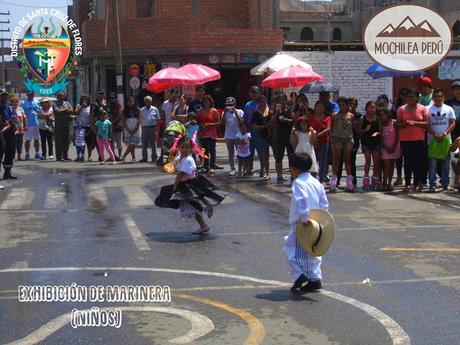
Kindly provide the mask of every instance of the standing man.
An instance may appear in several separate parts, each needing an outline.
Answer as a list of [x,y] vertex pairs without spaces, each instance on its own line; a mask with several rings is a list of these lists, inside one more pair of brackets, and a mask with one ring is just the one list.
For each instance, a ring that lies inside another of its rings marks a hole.
[[172,113],[175,108],[178,104],[178,90],[176,89],[171,89],[168,100],[164,101],[161,107],[161,116],[164,121],[164,126],[166,127],[172,119]]
[[3,157],[3,163],[4,171],[3,178],[4,180],[11,179],[18,179],[10,173],[13,167],[13,160],[15,155],[16,149],[16,138],[15,133],[16,131],[15,120],[13,117],[13,112],[10,105],[8,101],[8,94],[5,89],[0,89],[0,142],[0,161]]
[[139,162],[147,162],[148,152],[148,148],[150,144],[152,149],[152,153],[151,160],[155,163],[157,159],[156,144],[156,129],[157,123],[160,118],[160,114],[158,109],[152,105],[153,100],[151,96],[146,96],[144,99],[145,106],[141,109],[140,114],[141,123],[142,129],[142,158]]
[[456,124],[454,129],[451,133],[452,141],[453,143],[459,136],[460,138],[460,81],[454,81],[451,85],[452,92],[453,94],[453,98],[449,100],[446,101],[445,104],[451,106],[453,109],[455,114],[456,120]]
[[228,159],[230,167],[230,171],[229,175],[233,177],[236,173],[235,166],[235,154],[236,142],[237,136],[240,131],[239,127],[244,115],[243,110],[235,108],[236,104],[236,101],[234,97],[227,97],[226,99],[224,112],[223,112],[221,121],[225,126],[225,132],[224,136],[227,148],[228,154]]
[[420,90],[419,103],[425,106],[429,106],[431,104],[432,100],[433,92],[432,81],[429,77],[424,77],[420,79]]
[[203,85],[197,85],[195,89],[195,96],[194,100],[190,102],[189,107],[189,111],[198,114],[198,113],[203,107],[203,99],[205,95],[205,86]]
[[121,161],[120,156],[121,158],[123,148],[122,143],[123,131],[123,127],[121,119],[122,119],[122,104],[118,101],[115,93],[111,92],[108,96],[107,103],[107,111],[109,115],[109,119],[112,124],[112,135],[110,145],[113,152],[115,153],[115,145],[118,151],[118,155],[119,156],[115,155],[117,161]]
[[329,92],[324,91],[319,93],[319,101],[323,102],[324,104],[325,109],[325,113],[330,116],[333,113],[335,113],[339,111],[339,107],[337,103],[332,101],[331,100],[331,96],[330,92]]
[[72,107],[69,102],[65,100],[65,95],[61,92],[56,93],[57,100],[53,106],[53,111],[55,119],[55,135],[56,157],[56,161],[70,161],[68,156],[69,142],[69,135],[70,127],[71,115],[73,111]]
[[251,133],[250,145],[249,168],[249,176],[254,176],[253,167],[253,163],[255,151],[255,144],[254,131],[252,128],[252,117],[253,113],[257,110],[258,105],[257,101],[260,95],[260,89],[256,86],[252,86],[250,90],[250,100],[246,104],[244,108],[244,114],[243,121],[247,124],[250,135]]
[[446,148],[444,158],[434,157],[429,157],[429,174],[430,192],[436,192],[436,180],[437,164],[441,164],[441,169],[442,187],[443,191],[447,190],[450,180],[450,153],[449,151],[451,143],[450,135],[455,127],[455,114],[453,108],[445,104],[444,103],[444,95],[442,89],[438,89],[433,92],[433,104],[428,109],[429,116],[428,139],[428,145],[431,145],[433,140],[445,144]]
[[38,123],[38,116],[40,109],[39,103],[34,99],[35,95],[33,91],[27,91],[27,98],[21,102],[21,107],[23,108],[27,118],[28,127],[27,128],[24,135],[25,155],[25,161],[30,160],[30,142],[33,141],[35,152],[35,159],[41,159],[39,152],[39,141],[40,135]]

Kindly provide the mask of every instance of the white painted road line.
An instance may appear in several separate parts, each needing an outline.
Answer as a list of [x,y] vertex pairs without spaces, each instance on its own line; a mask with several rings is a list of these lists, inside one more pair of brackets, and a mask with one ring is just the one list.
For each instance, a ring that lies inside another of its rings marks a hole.
[[127,198],[129,206],[133,208],[139,207],[152,206],[154,205],[153,201],[149,196],[143,189],[141,186],[124,186],[123,191]]
[[45,209],[66,209],[67,207],[67,203],[65,190],[61,187],[55,187],[47,190],[46,198],[45,203]]
[[[160,272],[218,277],[258,283],[263,284],[286,288],[292,284],[280,281],[260,279],[253,277],[241,275],[235,275],[226,273],[202,271],[174,269],[158,268],[124,267],[51,267],[49,268],[14,268],[0,269],[0,273],[29,272],[51,272],[55,273],[59,272],[92,271],[120,271],[143,272]],[[411,345],[410,338],[398,323],[389,316],[376,308],[367,304],[346,296],[326,290],[321,290],[321,294],[358,308],[377,321],[383,326],[391,338],[393,345]]]
[[[165,307],[139,306],[118,306],[120,307],[99,308],[104,311],[120,309],[123,312],[133,312],[131,311],[165,313],[179,316],[188,320],[192,325],[192,329],[182,336],[177,337],[170,340],[168,342],[176,344],[189,344],[210,333],[214,328],[213,322],[207,317],[199,313],[177,308]],[[53,319],[27,336],[14,342],[7,343],[6,345],[33,345],[42,341],[69,323],[71,317],[71,313],[67,313]],[[90,308],[86,310],[80,310],[80,312],[89,312]]]
[[125,225],[131,236],[132,237],[135,244],[140,251],[144,251],[149,250],[151,249],[147,242],[146,241],[144,236],[140,230],[139,229],[131,215],[125,214],[122,217],[124,221]]
[[100,186],[92,186],[88,188],[87,197],[87,202],[89,207],[101,207],[103,208],[108,207],[109,204],[107,194],[105,188]]
[[4,210],[11,209],[20,209],[26,206],[31,205],[34,198],[35,194],[31,188],[14,188],[6,197],[0,206],[0,209]]

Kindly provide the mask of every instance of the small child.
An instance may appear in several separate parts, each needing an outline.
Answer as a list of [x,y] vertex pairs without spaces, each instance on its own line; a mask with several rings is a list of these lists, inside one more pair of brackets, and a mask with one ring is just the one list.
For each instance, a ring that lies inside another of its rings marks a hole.
[[459,193],[460,191],[460,156],[459,158],[460,153],[456,151],[460,149],[460,137],[458,137],[452,144],[450,150],[452,152],[456,152],[454,158],[451,163],[452,168],[454,172],[455,177],[454,178],[454,187]]
[[164,208],[171,208],[175,209],[179,208],[181,216],[185,218],[194,218],[201,228],[191,233],[197,235],[206,235],[209,231],[209,227],[205,222],[202,215],[204,210],[209,218],[213,215],[213,207],[220,203],[225,199],[225,195],[220,193],[220,189],[209,181],[203,176],[197,174],[197,169],[195,161],[192,156],[193,148],[193,144],[189,138],[183,136],[178,143],[179,149],[179,154],[176,165],[178,173],[175,180],[174,184],[162,187],[159,195],[154,202],[156,206]]
[[111,137],[112,125],[111,121],[107,119],[107,111],[101,111],[100,119],[96,121],[97,135],[97,142],[99,150],[100,155],[102,160],[100,164],[103,165],[105,164],[105,159],[104,148],[106,149],[114,165],[116,164],[116,160],[113,152],[111,148],[109,138]]
[[[192,138],[195,132],[200,133],[201,129],[200,125],[198,123],[198,116],[193,112],[189,112],[187,115],[187,121],[185,124],[185,126],[187,130],[187,136],[188,138]],[[200,145],[199,140],[197,135],[195,140],[198,145]]]
[[74,122],[75,131],[74,134],[74,143],[76,147],[77,157],[75,160],[76,161],[84,162],[85,146],[86,131],[85,129],[81,127],[81,123],[78,120]]
[[312,161],[312,166],[310,170],[311,175],[315,177],[318,171],[316,156],[314,148],[315,143],[316,139],[316,131],[312,128],[311,124],[307,118],[303,117],[299,117],[297,121],[291,134],[290,142],[293,149],[295,153],[307,153],[311,157]]
[[240,128],[240,132],[236,136],[237,153],[238,161],[238,170],[239,176],[248,176],[250,169],[250,154],[251,156],[250,147],[251,133],[248,132],[248,126],[246,122],[241,122],[239,126]]
[[396,120],[392,119],[392,116],[389,110],[385,108],[380,108],[377,113],[382,122],[381,149],[381,156],[384,165],[383,170],[383,191],[392,191],[392,181],[395,161],[400,158],[399,129],[395,126]]

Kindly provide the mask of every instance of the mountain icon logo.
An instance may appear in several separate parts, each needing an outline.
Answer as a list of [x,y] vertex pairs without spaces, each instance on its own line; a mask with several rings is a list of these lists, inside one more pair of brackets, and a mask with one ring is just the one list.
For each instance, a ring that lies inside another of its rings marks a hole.
[[424,20],[417,25],[413,21],[410,16],[406,16],[401,22],[398,26],[394,27],[391,23],[386,26],[377,36],[382,38],[389,37],[403,38],[404,37],[441,37],[440,35],[427,20]]

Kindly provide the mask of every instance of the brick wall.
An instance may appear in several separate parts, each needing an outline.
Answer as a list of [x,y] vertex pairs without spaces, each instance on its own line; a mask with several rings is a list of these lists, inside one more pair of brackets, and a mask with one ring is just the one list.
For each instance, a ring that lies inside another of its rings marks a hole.
[[[311,65],[314,71],[324,76],[327,82],[331,82],[339,88],[340,92],[340,96],[351,97],[357,97],[359,101],[359,109],[362,111],[366,101],[373,100],[380,94],[388,94],[391,99],[393,85],[392,78],[385,78],[374,80],[364,73],[367,68],[373,63],[366,52],[360,51],[338,51],[331,54],[327,52],[285,52]],[[318,99],[316,94],[307,95],[310,101],[311,106]]]
[[[269,53],[282,49],[283,35],[281,30],[249,27],[249,7],[247,1],[228,1],[200,0],[200,15],[196,17],[191,15],[191,0],[162,1],[157,0],[157,13],[154,17],[142,18],[137,17],[136,0],[130,0],[120,2],[120,19],[122,48],[124,52],[137,51],[166,54],[208,53],[216,49],[225,48],[225,53]],[[114,47],[112,16],[110,9],[107,30],[105,20],[99,20],[87,21],[82,25],[84,42],[84,52],[85,56],[104,55],[110,55]],[[105,45],[105,38],[107,34],[107,45]],[[219,49],[213,53],[220,53]],[[265,18],[261,20],[265,24]]]

